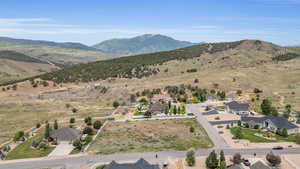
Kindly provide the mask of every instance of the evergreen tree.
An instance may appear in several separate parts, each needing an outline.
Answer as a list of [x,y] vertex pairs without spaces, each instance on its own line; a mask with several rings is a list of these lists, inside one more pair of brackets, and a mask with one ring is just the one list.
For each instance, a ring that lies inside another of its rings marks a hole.
[[270,100],[266,99],[264,99],[261,104],[261,110],[264,115],[268,115],[272,113],[272,102]]
[[215,169],[218,168],[219,164],[218,158],[217,157],[217,153],[216,155],[215,151],[212,151],[209,155],[206,160],[206,164],[207,168],[211,169]]
[[220,164],[219,169],[227,169],[226,161],[221,161]]
[[54,122],[54,129],[57,130],[58,128],[58,123],[56,119]]
[[194,166],[196,161],[195,160],[195,152],[193,151],[189,151],[188,153],[187,151],[186,157],[186,161],[189,166]]
[[48,139],[50,136],[50,128],[49,123],[46,123],[45,130],[45,136],[44,134],[45,139]]
[[220,155],[220,162],[225,161],[225,157],[224,152],[225,151],[221,150]]

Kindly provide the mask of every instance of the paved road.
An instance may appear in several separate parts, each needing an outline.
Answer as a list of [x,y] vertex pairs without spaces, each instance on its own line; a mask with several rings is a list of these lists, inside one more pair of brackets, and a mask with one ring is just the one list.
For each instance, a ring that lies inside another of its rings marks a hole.
[[191,104],[186,106],[186,109],[188,113],[192,113],[196,115],[198,121],[205,129],[208,135],[213,142],[215,148],[229,148],[229,146],[225,141],[222,136],[220,136],[217,130],[208,122],[204,116],[203,116],[201,111],[203,111],[199,105],[195,104]]
[[[152,163],[160,163],[166,162],[170,159],[179,158],[184,158],[186,153],[187,152],[183,152],[178,151],[174,152],[160,152],[154,153],[156,152],[140,153],[123,154],[105,155],[98,155],[76,156],[71,156],[51,158],[45,158],[26,160],[20,161],[18,162],[14,161],[10,161],[0,162],[0,169],[39,169],[47,167],[64,167],[67,169],[88,169],[93,165],[97,163],[108,163],[114,160],[118,162],[133,162],[137,160],[142,157]],[[236,153],[240,153],[243,155],[251,155],[255,153],[258,155],[265,155],[271,151],[271,149],[224,149],[225,155],[232,155]],[[300,148],[288,148],[290,149],[278,150],[274,151],[275,154],[300,154]],[[198,155],[207,156],[213,149],[206,149],[204,150],[200,150],[195,153]],[[158,159],[155,159],[155,154],[158,154]],[[218,152],[221,151],[218,149],[214,149]]]

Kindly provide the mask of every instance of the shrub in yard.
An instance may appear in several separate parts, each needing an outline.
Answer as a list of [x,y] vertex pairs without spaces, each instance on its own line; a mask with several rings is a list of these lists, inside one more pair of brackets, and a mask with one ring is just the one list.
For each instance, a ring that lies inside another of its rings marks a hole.
[[103,169],[108,165],[101,165],[96,168],[97,169]]
[[40,142],[38,146],[38,149],[42,149],[43,150],[47,148],[47,144],[43,142]]
[[255,129],[259,129],[261,127],[259,125],[255,125],[254,128]]
[[85,127],[83,131],[83,134],[93,135],[93,129],[90,127]]
[[98,129],[97,130],[101,128],[102,124],[101,122],[97,120],[98,121],[95,121],[93,125],[94,129]]
[[15,140],[15,142],[20,140],[24,135],[24,131],[20,131],[16,133],[13,139],[14,142]]
[[93,139],[92,136],[87,136],[85,139],[85,143],[86,145],[90,143],[92,140]]
[[192,125],[190,128],[190,132],[193,133],[194,133],[195,129]]
[[227,123],[226,128],[226,129],[230,129],[230,127]]
[[237,153],[235,154],[234,155],[232,160],[233,164],[238,165],[241,163],[241,154]]
[[80,140],[78,139],[74,141],[73,140],[73,145],[76,149],[81,150],[83,145],[82,144]]
[[119,105],[119,102],[115,101],[113,103],[113,107],[115,108],[119,107],[120,103]]
[[241,125],[241,121],[239,119],[238,124],[239,128]]
[[234,134],[234,138],[237,139],[242,139],[243,135],[242,130],[240,127],[238,127]]
[[195,152],[193,151],[189,151],[188,153],[187,151],[186,157],[186,161],[189,167],[190,166],[194,166],[196,161],[195,160]]
[[74,113],[78,112],[78,109],[74,108],[72,108],[72,112]]
[[219,116],[214,119],[216,120],[220,120],[220,117]]
[[39,124],[38,122],[36,125],[36,128],[40,128],[41,126],[40,122]]
[[86,117],[84,120],[85,123],[90,126],[91,124],[92,126],[92,118],[90,117]]
[[70,123],[75,123],[75,118],[70,118]]
[[280,156],[276,155],[275,155],[271,152],[266,155],[266,159],[271,165],[271,166],[275,167],[273,166],[277,166],[281,163],[281,159]]
[[244,126],[246,127],[244,128],[249,128],[249,124],[247,123],[246,122]]

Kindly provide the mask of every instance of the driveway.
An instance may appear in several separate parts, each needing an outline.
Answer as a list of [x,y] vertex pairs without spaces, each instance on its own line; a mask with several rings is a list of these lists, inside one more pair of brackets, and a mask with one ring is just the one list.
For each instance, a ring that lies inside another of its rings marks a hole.
[[222,125],[227,124],[236,123],[239,121],[237,120],[225,120],[223,121],[210,121],[208,122],[212,125]]
[[205,108],[200,105],[196,104],[191,104],[186,106],[188,113],[192,113],[196,115],[197,119],[198,122],[203,126],[211,140],[213,141],[215,147],[213,148],[229,148],[229,146],[226,142],[223,137],[219,135],[218,131],[211,125],[203,115],[202,112]]
[[72,144],[69,144],[69,142],[61,142],[60,144],[56,146],[56,147],[48,156],[48,157],[52,157],[63,156],[69,155],[74,148]]

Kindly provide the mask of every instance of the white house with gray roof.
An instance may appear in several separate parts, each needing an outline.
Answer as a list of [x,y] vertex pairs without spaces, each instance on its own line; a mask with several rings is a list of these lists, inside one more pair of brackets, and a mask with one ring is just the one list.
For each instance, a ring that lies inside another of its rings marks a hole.
[[296,125],[290,122],[285,118],[281,116],[277,117],[276,116],[268,115],[269,116],[259,117],[242,117],[241,120],[242,124],[249,124],[250,127],[253,127],[258,124],[259,128],[265,129],[269,131],[276,132],[281,129],[287,129],[288,134],[294,134],[299,132],[299,127]]
[[234,114],[243,116],[247,116],[251,113],[250,109],[250,105],[249,104],[241,103],[240,103],[236,101],[231,101],[233,102],[230,102],[226,104],[226,108],[227,112]]

